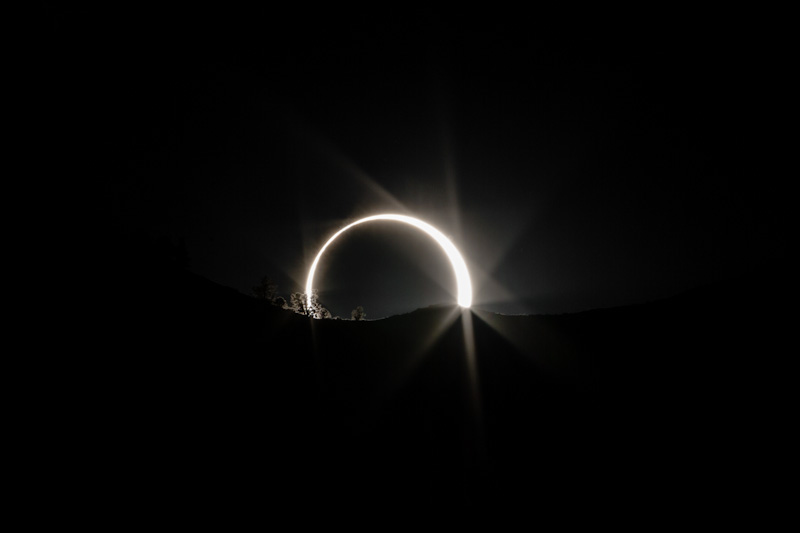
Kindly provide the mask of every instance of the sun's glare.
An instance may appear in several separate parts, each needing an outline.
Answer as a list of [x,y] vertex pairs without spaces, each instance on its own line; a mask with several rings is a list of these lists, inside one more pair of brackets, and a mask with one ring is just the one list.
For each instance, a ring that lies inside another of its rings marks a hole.
[[450,261],[455,273],[458,294],[457,299],[458,305],[464,308],[470,308],[472,301],[472,288],[471,281],[465,261],[453,243],[437,229],[425,222],[409,216],[394,214],[382,214],[368,217],[358,220],[346,226],[333,235],[322,247],[318,253],[309,271],[306,286],[307,303],[311,307],[311,298],[315,271],[323,254],[333,241],[343,233],[353,227],[368,222],[382,220],[395,221],[408,224],[422,231],[435,240],[442,248]]

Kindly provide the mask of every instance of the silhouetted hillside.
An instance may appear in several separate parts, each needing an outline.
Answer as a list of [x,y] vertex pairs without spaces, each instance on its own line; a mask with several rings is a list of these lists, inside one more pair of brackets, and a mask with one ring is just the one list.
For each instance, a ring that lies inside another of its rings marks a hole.
[[129,282],[126,292],[104,294],[83,355],[70,357],[73,393],[82,399],[69,424],[70,443],[104,443],[82,451],[92,473],[124,492],[180,501],[269,498],[272,504],[300,506],[394,505],[479,508],[540,504],[598,508],[622,504],[644,514],[675,504],[684,512],[699,504],[708,510],[730,498],[752,496],[765,468],[778,467],[788,392],[780,378],[790,354],[782,347],[789,314],[779,291],[785,270],[774,266],[770,276],[757,272],[735,283],[702,288],[667,300],[627,307],[553,316],[510,316],[438,306],[378,321],[311,320],[215,284],[178,268],[153,269]]

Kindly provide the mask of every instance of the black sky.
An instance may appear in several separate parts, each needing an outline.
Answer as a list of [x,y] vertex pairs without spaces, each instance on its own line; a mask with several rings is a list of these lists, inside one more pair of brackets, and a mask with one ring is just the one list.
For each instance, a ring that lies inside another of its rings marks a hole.
[[[787,173],[776,163],[789,144],[780,134],[787,77],[782,32],[754,14],[690,13],[594,13],[579,21],[560,14],[359,14],[257,10],[147,9],[132,5],[99,11],[47,5],[42,14],[41,100],[47,100],[45,134],[81,189],[85,215],[91,224],[185,239],[193,271],[246,293],[266,273],[278,282],[281,294],[300,289],[318,247],[337,229],[357,217],[386,211],[417,215],[451,236],[470,264],[478,306],[501,312],[565,312],[646,301],[733,276],[783,255],[787,199],[780,192]],[[449,300],[455,285],[445,259],[427,239],[405,228],[378,224],[352,232],[334,249],[319,276],[322,300],[341,317],[361,303],[374,318]]]

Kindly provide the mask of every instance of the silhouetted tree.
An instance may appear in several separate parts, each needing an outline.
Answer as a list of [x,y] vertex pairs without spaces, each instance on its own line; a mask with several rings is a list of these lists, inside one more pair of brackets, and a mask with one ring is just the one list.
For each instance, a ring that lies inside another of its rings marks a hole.
[[305,316],[309,314],[309,311],[307,305],[307,301],[305,293],[295,292],[290,295],[290,303],[289,308],[297,313]]
[[286,301],[283,297],[279,296],[277,297],[276,297],[273,303],[277,306],[283,308],[287,308],[287,303]]
[[252,287],[252,292],[255,297],[259,299],[265,299],[275,304],[277,285],[271,281],[271,280],[268,276],[264,276],[259,285]]
[[319,300],[317,290],[313,289],[311,296],[311,305],[309,311],[309,315],[317,319],[328,319],[332,318],[332,313],[323,306]]
[[357,308],[351,311],[351,316],[352,320],[356,320],[358,321],[365,320],[366,316],[366,314],[362,306],[358,306]]
[[328,319],[332,318],[332,314],[319,301],[316,289],[311,293],[310,305],[305,293],[296,292],[291,294],[291,300],[288,308],[302,315],[318,319]]

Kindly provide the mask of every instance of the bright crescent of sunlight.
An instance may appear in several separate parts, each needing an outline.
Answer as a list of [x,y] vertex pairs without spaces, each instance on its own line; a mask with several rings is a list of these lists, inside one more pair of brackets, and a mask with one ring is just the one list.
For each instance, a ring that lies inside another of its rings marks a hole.
[[459,307],[470,308],[472,301],[472,286],[468,270],[464,259],[450,240],[436,228],[418,219],[408,216],[393,214],[382,214],[368,217],[358,220],[348,225],[333,235],[319,251],[310,269],[307,280],[306,287],[307,302],[311,307],[311,297],[315,270],[323,254],[328,247],[337,237],[349,229],[363,223],[379,220],[386,220],[406,223],[424,232],[436,241],[443,249],[451,263],[456,277]]

